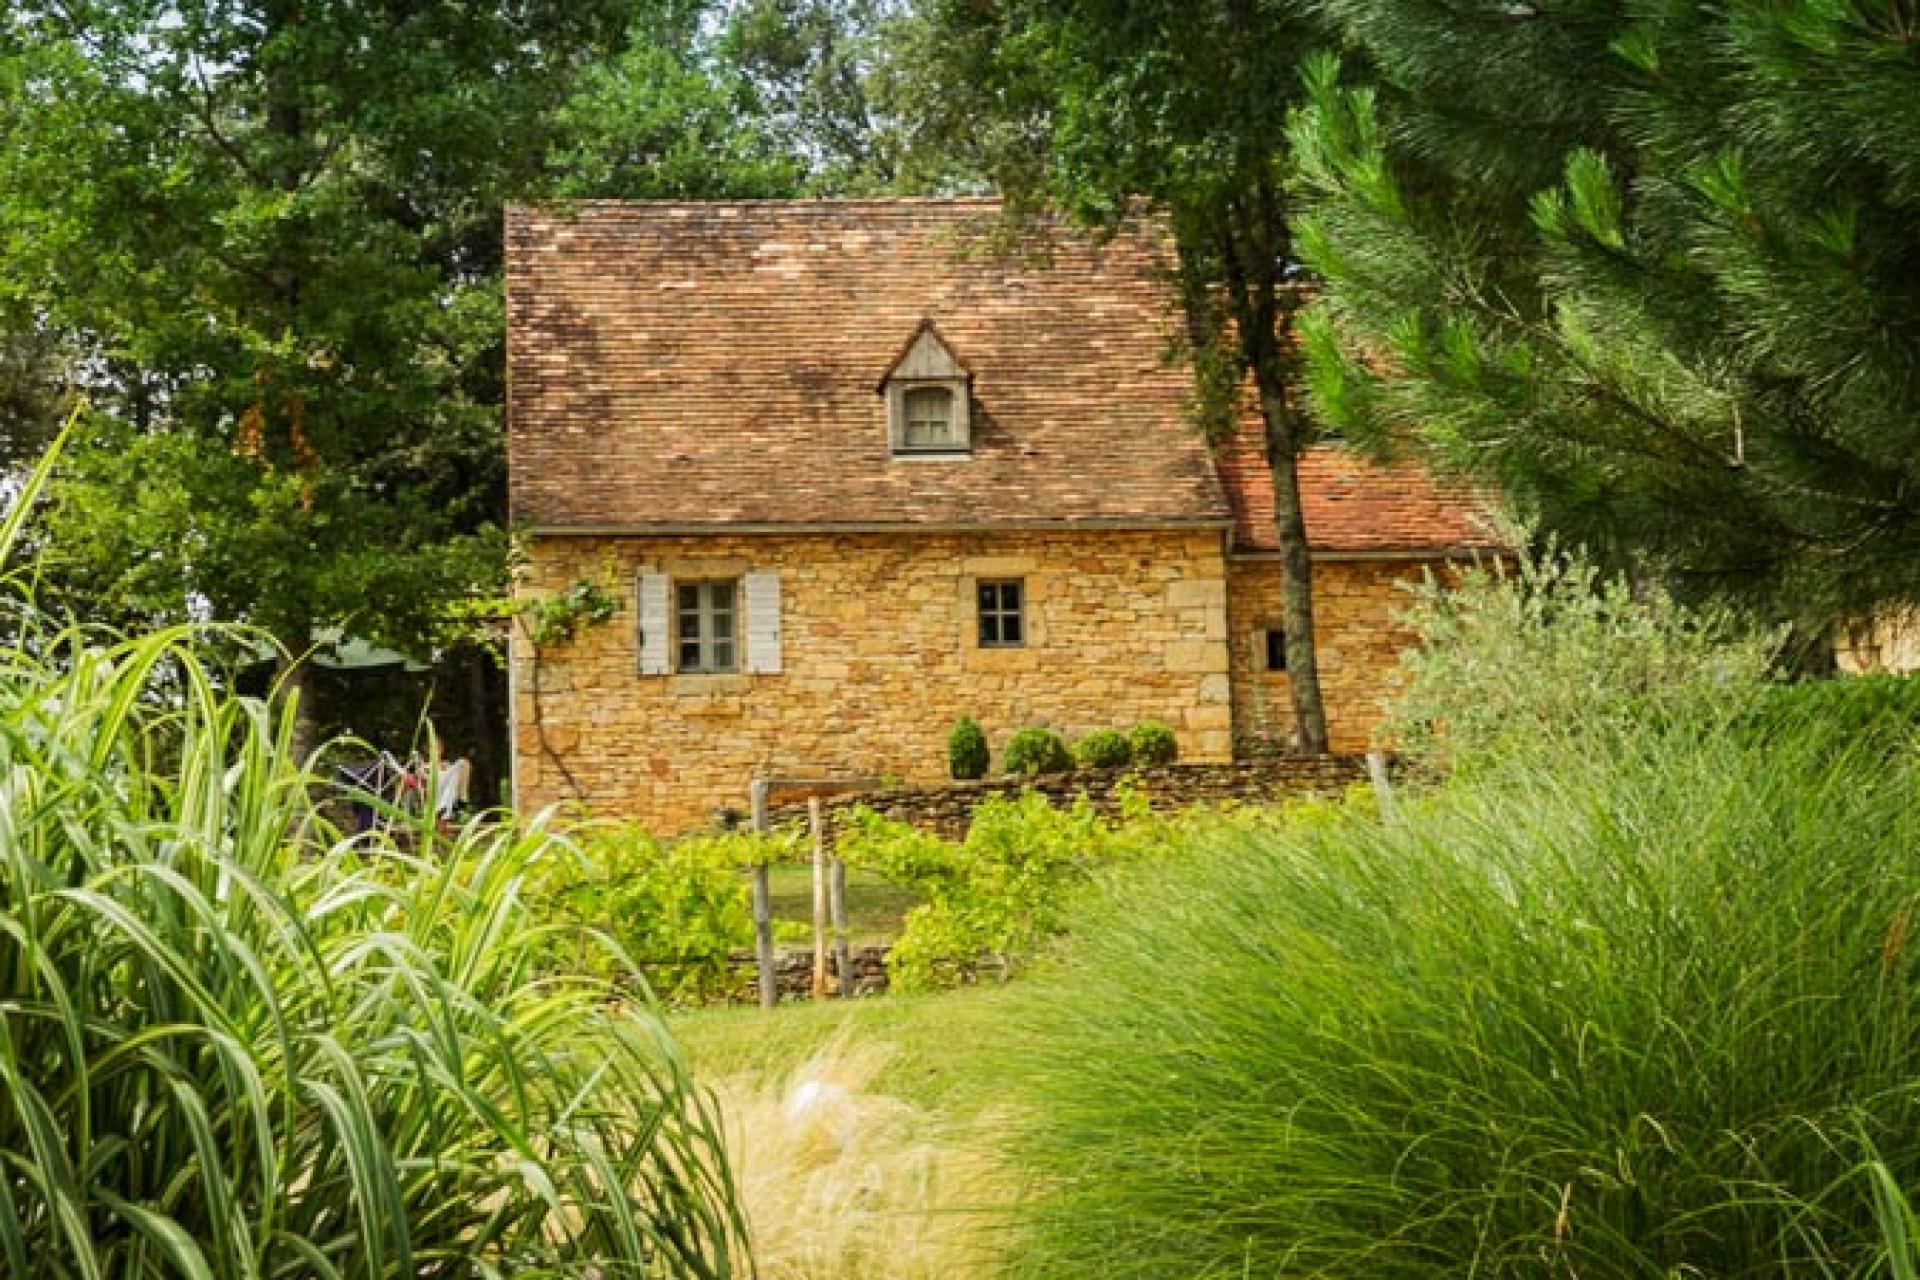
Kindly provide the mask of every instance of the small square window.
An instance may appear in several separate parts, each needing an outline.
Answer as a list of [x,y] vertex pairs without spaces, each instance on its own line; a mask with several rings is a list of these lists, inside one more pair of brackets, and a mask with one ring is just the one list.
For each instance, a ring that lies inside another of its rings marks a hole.
[[1283,672],[1287,670],[1285,632],[1278,628],[1268,628],[1261,631],[1264,670],[1272,672]]
[[676,587],[677,669],[686,674],[722,674],[736,671],[736,583],[730,580],[679,582]]
[[945,387],[924,387],[906,390],[902,395],[904,419],[901,443],[903,449],[910,451],[947,451],[964,447],[955,419],[955,393]]
[[979,643],[982,648],[1010,648],[1025,645],[1023,581],[1018,580],[982,581],[978,586],[978,609]]

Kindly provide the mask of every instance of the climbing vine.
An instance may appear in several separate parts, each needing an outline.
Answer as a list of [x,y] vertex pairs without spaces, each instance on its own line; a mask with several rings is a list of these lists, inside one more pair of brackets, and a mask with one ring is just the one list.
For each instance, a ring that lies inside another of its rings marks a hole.
[[609,585],[581,577],[563,591],[527,598],[521,602],[517,611],[521,614],[530,639],[536,648],[543,649],[570,642],[585,628],[603,624],[613,619],[617,605]]

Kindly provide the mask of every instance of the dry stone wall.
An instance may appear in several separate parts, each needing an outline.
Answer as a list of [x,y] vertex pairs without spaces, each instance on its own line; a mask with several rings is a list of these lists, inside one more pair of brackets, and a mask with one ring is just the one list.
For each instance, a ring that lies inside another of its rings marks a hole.
[[[1156,811],[1172,811],[1202,804],[1261,803],[1313,794],[1332,795],[1368,778],[1364,757],[1334,756],[1318,758],[1271,758],[1219,763],[1187,763],[1109,770],[1083,770],[1028,779],[1005,778],[932,787],[885,790],[863,795],[836,796],[822,802],[829,825],[854,808],[864,807],[882,816],[955,840],[965,835],[976,807],[989,798],[1017,796],[1030,790],[1057,805],[1071,804],[1084,797],[1099,813],[1117,815],[1121,785],[1139,789]],[[787,806],[775,811],[777,821],[804,818],[804,806]]]

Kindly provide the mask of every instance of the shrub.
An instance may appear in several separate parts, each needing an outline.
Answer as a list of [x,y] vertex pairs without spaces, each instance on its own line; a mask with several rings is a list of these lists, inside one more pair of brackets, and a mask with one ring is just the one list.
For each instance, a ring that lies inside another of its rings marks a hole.
[[1159,765],[1173,763],[1177,758],[1177,742],[1174,732],[1164,724],[1154,721],[1144,721],[1132,726],[1128,738],[1132,759],[1141,765]]
[[1089,733],[1074,745],[1073,752],[1076,761],[1081,767],[1103,769],[1120,768],[1132,763],[1133,753],[1127,736],[1116,730],[1104,729]]
[[1920,883],[1918,769],[1910,755],[1836,744],[1817,723],[1767,735],[1655,732],[1543,761],[1508,761],[1407,804],[1391,827],[1357,807],[1317,826],[1202,846],[1122,875],[1070,919],[1072,963],[1014,1000],[998,1077],[1016,1084],[1014,1157],[1041,1188],[1016,1248],[1023,1276],[1159,1277],[1250,1274],[1421,1280],[1471,1275],[1834,1277],[1881,1274],[1886,1190],[1920,1187],[1914,1080],[1920,1077],[1920,941],[1912,934]]
[[1388,730],[1398,748],[1435,766],[1469,765],[1573,735],[1591,740],[1687,720],[1698,713],[1738,705],[1759,696],[1778,637],[1756,634],[1726,610],[1685,608],[1656,589],[1637,591],[1623,578],[1606,578],[1585,556],[1551,547],[1539,555],[1522,555],[1511,570],[1493,564],[1468,568],[1451,588],[1430,578],[1414,591],[1417,603],[1408,616],[1421,641],[1405,662],[1405,682]]
[[[651,1008],[602,978],[538,972],[551,923],[529,912],[522,886],[572,851],[563,843],[488,820],[445,838],[428,821],[392,838],[340,836],[309,798],[318,781],[290,758],[290,722],[222,691],[184,630],[119,642],[46,623],[12,600],[0,635],[0,915],[0,1275],[153,1278],[180,1276],[728,1275],[741,1235],[714,1116]],[[24,500],[0,529],[3,561]]]
[[1028,727],[1017,731],[1009,737],[1004,750],[1003,767],[1007,774],[1029,776],[1071,771],[1074,764],[1073,755],[1060,735],[1046,728]]
[[[740,870],[759,861],[781,861],[795,854],[792,838],[743,834],[689,837],[663,844],[636,826],[608,824],[581,833],[582,857],[555,866],[533,890],[537,906],[555,921],[572,926],[553,950],[550,963],[576,971],[592,970],[604,976],[635,971],[645,974],[652,990],[676,1004],[721,996],[731,985],[730,954],[754,944],[749,888]],[[614,946],[588,944],[593,934]]]
[[948,758],[951,777],[958,780],[973,780],[985,778],[990,766],[990,754],[988,741],[979,724],[971,716],[961,716],[954,725],[948,738]]
[[984,965],[1006,976],[1027,963],[1064,928],[1066,905],[1088,880],[1105,869],[1157,857],[1181,846],[1186,831],[1224,826],[1257,830],[1281,810],[1193,811],[1177,815],[1154,814],[1142,790],[1122,784],[1117,818],[1102,818],[1084,798],[1071,807],[1057,808],[1040,795],[989,799],[976,808],[965,840],[946,840],[857,809],[841,832],[838,850],[850,865],[865,867],[927,899],[911,911],[888,959],[890,977],[900,989],[912,991],[975,978]]

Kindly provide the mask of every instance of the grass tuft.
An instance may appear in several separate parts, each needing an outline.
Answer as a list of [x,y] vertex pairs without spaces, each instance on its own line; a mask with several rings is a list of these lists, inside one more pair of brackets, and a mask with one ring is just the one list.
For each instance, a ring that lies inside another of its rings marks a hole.
[[[542,972],[548,925],[528,910],[521,891],[548,861],[577,855],[543,833],[478,822],[445,837],[430,822],[393,835],[343,836],[311,801],[316,780],[290,757],[290,720],[223,691],[188,630],[118,641],[49,623],[13,590],[0,623],[0,1274],[86,1280],[526,1276],[732,1276],[740,1234],[717,1119],[652,1009],[623,996],[618,980]],[[19,507],[0,527],[0,551],[16,533]]]
[[1000,1075],[1011,1083],[1022,1121],[1015,1153],[1049,1191],[1032,1204],[1016,1277],[1305,1277],[1400,1280],[1452,1277],[1861,1277],[1912,1264],[1905,1190],[1920,1182],[1920,976],[1920,809],[1911,754],[1862,749],[1814,721],[1732,733],[1723,725],[1610,737],[1607,751],[1545,744],[1408,805],[1390,827],[1359,806],[1275,836],[1222,837],[1208,854],[1147,865],[1110,884],[1074,925],[1074,958],[1011,1005]]

